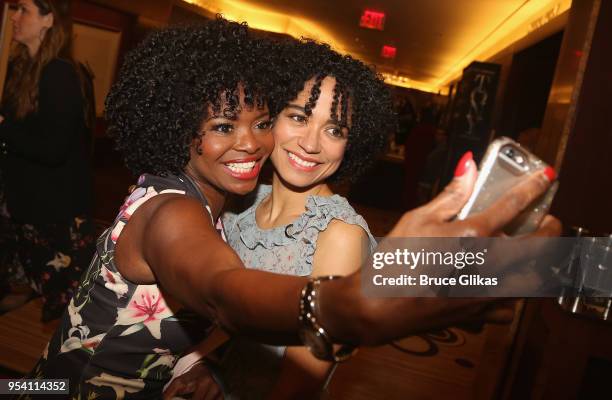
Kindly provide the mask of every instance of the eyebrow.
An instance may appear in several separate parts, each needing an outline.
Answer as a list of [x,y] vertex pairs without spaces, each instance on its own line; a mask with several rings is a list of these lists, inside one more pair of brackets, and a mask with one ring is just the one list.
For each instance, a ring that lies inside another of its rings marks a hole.
[[[289,104],[285,107],[288,108],[295,109],[304,113],[305,113],[305,108],[302,106],[295,104]],[[340,122],[340,121],[329,118],[326,122],[326,124],[334,124],[338,126],[339,127],[341,127]]]
[[305,112],[305,107],[295,104],[289,104],[285,107],[295,109],[302,112]]
[[[207,122],[213,119],[225,119],[233,121],[237,120],[237,117],[239,113],[235,113],[231,118],[222,115],[216,114],[210,116],[204,121]],[[255,119],[259,119],[265,116],[269,116],[270,112],[264,112],[255,117]]]

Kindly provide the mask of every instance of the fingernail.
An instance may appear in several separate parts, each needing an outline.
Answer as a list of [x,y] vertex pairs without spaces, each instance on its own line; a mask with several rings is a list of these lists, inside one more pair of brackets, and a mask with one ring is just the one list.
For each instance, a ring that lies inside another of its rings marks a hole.
[[554,169],[551,167],[549,166],[545,168],[543,172],[547,179],[551,182],[553,182],[556,178],[556,173]]
[[454,175],[455,177],[459,177],[465,174],[465,173],[468,169],[470,165],[470,161],[473,160],[473,154],[471,151],[467,151],[461,158],[458,163],[455,170]]

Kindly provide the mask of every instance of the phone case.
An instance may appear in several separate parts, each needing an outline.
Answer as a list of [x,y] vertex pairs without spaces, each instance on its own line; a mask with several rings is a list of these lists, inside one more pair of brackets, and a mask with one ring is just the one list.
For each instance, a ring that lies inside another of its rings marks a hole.
[[[491,142],[482,160],[479,174],[472,195],[457,217],[459,219],[464,219],[489,207],[500,197],[519,182],[523,177],[538,170],[545,168],[547,164],[508,137],[502,137]],[[543,218],[547,213],[558,187],[557,181],[546,192],[531,204],[509,224],[504,229],[504,233],[513,236],[532,232],[537,228]]]

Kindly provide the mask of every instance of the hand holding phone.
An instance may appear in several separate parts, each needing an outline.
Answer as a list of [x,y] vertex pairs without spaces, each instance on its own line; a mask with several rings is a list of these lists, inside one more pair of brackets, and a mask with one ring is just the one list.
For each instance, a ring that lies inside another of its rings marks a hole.
[[[489,146],[481,163],[480,170],[473,192],[468,201],[458,215],[457,219],[464,219],[489,207],[503,194],[517,184],[526,176],[536,171],[549,167],[547,164],[508,137],[502,137],[493,141]],[[512,236],[524,234],[535,231],[543,218],[548,212],[551,203],[558,188],[558,182],[554,182],[546,192],[532,203],[508,225],[503,229],[504,233]]]

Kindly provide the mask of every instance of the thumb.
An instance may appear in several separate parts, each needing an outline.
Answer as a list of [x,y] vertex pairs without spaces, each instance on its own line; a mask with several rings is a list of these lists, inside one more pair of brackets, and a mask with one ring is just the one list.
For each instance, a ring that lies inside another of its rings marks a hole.
[[456,167],[453,180],[447,185],[443,191],[428,204],[429,211],[440,221],[448,221],[456,215],[466,203],[472,193],[478,174],[477,166],[473,159],[473,155],[471,151],[467,151],[460,159]]

